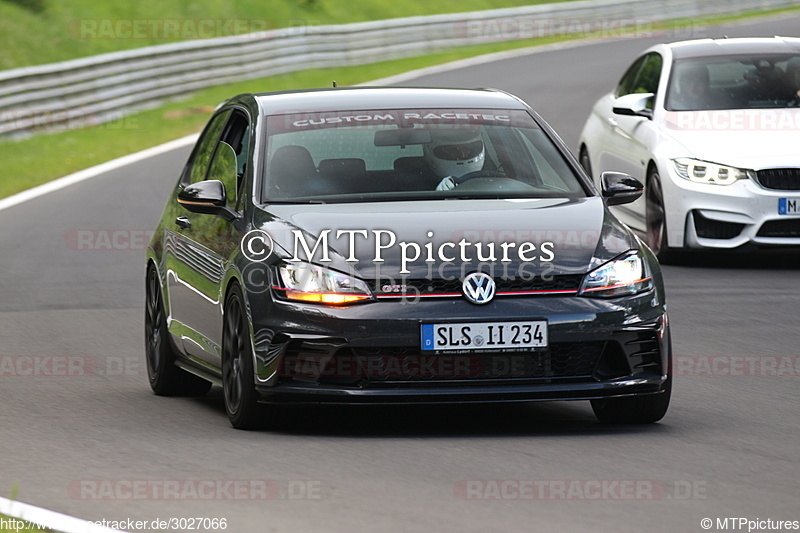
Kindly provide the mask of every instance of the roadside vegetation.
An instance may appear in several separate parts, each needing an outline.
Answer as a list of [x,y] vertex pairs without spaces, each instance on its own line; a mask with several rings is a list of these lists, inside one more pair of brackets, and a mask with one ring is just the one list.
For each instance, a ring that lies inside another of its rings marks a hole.
[[[170,101],[155,109],[140,112],[115,121],[87,128],[43,134],[22,140],[0,141],[0,158],[2,162],[3,178],[0,182],[0,199],[65,175],[103,162],[199,131],[208,119],[215,106],[225,99],[239,93],[276,91],[280,90],[331,86],[332,80],[336,80],[339,86],[354,85],[416,69],[483,54],[568,40],[566,37],[514,41],[465,47],[426,56],[408,58],[352,67],[308,70],[214,87],[195,92],[183,99]],[[747,14],[734,17],[720,18],[703,21],[690,21],[693,25],[718,23],[747,17]],[[686,20],[663,24],[662,28],[668,30],[687,26]],[[790,12],[797,13],[800,9],[753,13],[748,16]],[[477,85],[492,86],[493,80],[476,80]],[[0,8],[6,7],[10,0],[0,0]],[[84,0],[75,2],[82,6]],[[168,5],[172,1],[161,0]]]
[[402,17],[482,10],[552,2],[554,0],[438,0],[434,2],[419,2],[412,0],[393,0],[389,2],[377,2],[373,0],[272,0],[266,3],[261,0],[191,0],[148,0],[99,2],[95,0],[0,0],[0,70],[61,61],[103,53],[199,38],[220,37],[291,26],[335,24]]

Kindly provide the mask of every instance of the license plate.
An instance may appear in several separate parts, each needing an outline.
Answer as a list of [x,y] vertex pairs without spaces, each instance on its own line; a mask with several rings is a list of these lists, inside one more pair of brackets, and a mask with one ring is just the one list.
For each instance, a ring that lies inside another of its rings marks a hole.
[[477,350],[514,351],[526,349],[547,347],[548,341],[547,321],[540,321],[461,323],[425,324],[421,325],[421,346],[423,351],[472,351]]
[[779,198],[778,211],[779,215],[785,215],[800,214],[800,198]]

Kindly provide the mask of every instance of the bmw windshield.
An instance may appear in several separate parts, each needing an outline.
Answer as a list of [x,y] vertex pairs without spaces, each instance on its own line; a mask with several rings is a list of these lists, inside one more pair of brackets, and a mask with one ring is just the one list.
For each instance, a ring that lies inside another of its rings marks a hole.
[[552,141],[527,112],[517,110],[445,109],[402,109],[307,113],[270,116],[267,121],[267,161],[262,189],[262,200],[271,203],[324,203],[471,198],[574,198],[588,195],[578,176]]
[[755,109],[797,107],[800,103],[800,54],[748,54],[735,56],[717,56],[677,60],[673,66],[667,94],[666,109],[672,111]]

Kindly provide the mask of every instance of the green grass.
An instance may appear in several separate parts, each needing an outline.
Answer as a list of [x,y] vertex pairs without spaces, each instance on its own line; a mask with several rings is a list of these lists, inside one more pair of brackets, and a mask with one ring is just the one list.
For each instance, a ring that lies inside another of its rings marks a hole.
[[273,91],[299,88],[328,87],[334,79],[342,86],[356,84],[423,67],[494,51],[546,43],[553,40],[535,40],[470,47],[427,56],[408,58],[354,67],[307,70],[277,76],[218,86],[197,92],[185,100],[168,103],[159,108],[134,114],[117,121],[88,128],[39,135],[26,140],[0,142],[0,158],[3,168],[4,179],[0,181],[0,199],[75,171],[130,153],[199,131],[209,118],[214,106],[223,100],[239,93]]
[[[202,37],[217,37],[288,26],[330,24],[517,6],[549,2],[553,0],[437,0],[433,2],[405,0],[262,0],[144,0],[0,0],[0,70],[24,66],[48,63],[103,53]],[[138,24],[136,32],[132,31],[131,20]],[[169,32],[164,31],[164,24],[168,24]]]
[[[119,121],[82,129],[40,135],[26,140],[0,142],[0,156],[4,177],[0,182],[0,199],[81,169],[201,130],[215,106],[226,98],[241,93],[330,86],[332,80],[336,80],[340,86],[353,85],[407,71],[476,55],[552,42],[565,39],[535,39],[466,47],[426,56],[409,58],[353,67],[309,70],[215,87],[196,92],[184,100],[170,102],[156,109],[137,113]],[[713,19],[714,23],[741,19],[742,15]],[[492,80],[485,80],[486,85],[491,85]],[[711,21],[692,21],[696,24]]]

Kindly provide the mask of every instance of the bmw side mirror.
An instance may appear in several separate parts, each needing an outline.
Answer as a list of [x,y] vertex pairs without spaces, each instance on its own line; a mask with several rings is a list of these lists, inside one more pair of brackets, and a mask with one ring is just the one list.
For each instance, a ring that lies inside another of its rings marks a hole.
[[634,93],[619,97],[614,102],[612,110],[613,114],[628,116],[638,116],[652,119],[652,105],[655,95],[652,93]]
[[602,194],[608,206],[627,204],[633,202],[641,197],[643,193],[644,187],[641,182],[629,175],[617,172],[608,171],[602,173],[600,177]]
[[239,215],[234,211],[226,207],[226,194],[225,187],[221,181],[217,180],[207,180],[192,184],[187,186],[179,192],[177,199],[178,203],[190,212],[205,214],[219,215],[229,220],[237,219]]

